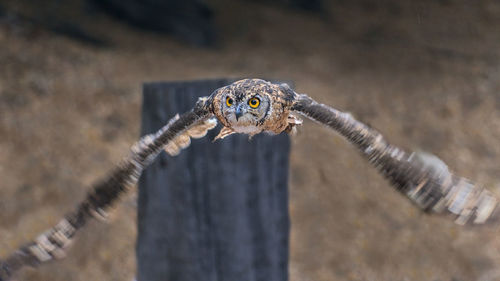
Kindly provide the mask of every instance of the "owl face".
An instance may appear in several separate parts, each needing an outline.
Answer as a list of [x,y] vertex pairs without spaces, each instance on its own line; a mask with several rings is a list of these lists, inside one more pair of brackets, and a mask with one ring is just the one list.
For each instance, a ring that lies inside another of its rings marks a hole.
[[222,138],[233,133],[244,133],[252,136],[261,132],[265,132],[277,134],[285,130],[289,127],[289,121],[290,109],[295,93],[286,86],[274,84],[260,79],[244,79],[227,86],[218,89],[209,97],[211,106],[210,110],[221,123],[224,127],[216,138],[217,139]]
[[252,133],[258,129],[259,125],[261,125],[268,112],[270,102],[268,97],[252,91],[229,91],[222,97],[221,110],[222,114],[230,127],[235,131],[239,133]]

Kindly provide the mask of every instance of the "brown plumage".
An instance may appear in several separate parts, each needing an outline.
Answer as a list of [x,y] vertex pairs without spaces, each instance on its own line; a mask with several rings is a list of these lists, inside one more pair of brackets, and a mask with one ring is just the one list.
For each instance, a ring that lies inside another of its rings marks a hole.
[[362,155],[387,178],[396,189],[405,195],[415,204],[424,211],[440,214],[451,215],[457,224],[481,224],[487,221],[497,221],[500,217],[499,200],[492,192],[452,173],[444,162],[434,155],[424,153],[408,152],[390,143],[376,130],[354,119],[350,114],[341,112],[323,104],[319,104],[306,95],[298,95],[292,109],[338,132],[359,149]]
[[75,211],[67,215],[59,224],[40,235],[36,240],[25,245],[4,260],[0,260],[0,281],[6,281],[18,270],[24,266],[35,266],[50,260],[64,256],[64,249],[79,229],[84,226],[89,219],[102,216],[108,207],[114,204],[123,192],[136,183],[141,173],[161,150],[165,149],[170,155],[175,155],[188,146],[191,138],[202,137],[209,130],[215,127],[213,116],[224,126],[216,139],[225,137],[234,133],[245,133],[251,136],[263,132],[274,134],[292,131],[301,121],[292,114],[296,112],[316,121],[339,133],[357,148],[392,184],[396,189],[405,195],[420,208],[429,212],[451,214],[459,224],[476,224],[500,218],[498,199],[493,193],[453,174],[439,158],[429,154],[411,153],[391,144],[376,130],[354,119],[351,115],[316,102],[308,96],[296,93],[285,84],[278,85],[259,79],[244,79],[214,91],[209,97],[201,98],[191,111],[175,117],[164,127],[155,134],[144,136],[132,148],[130,155],[103,180],[94,185],[83,202],[78,205]]
[[[280,85],[275,84],[259,79],[244,79],[216,90],[209,98],[211,111],[224,127],[215,139],[223,138],[233,133],[245,133],[251,136],[263,132],[278,134],[284,131],[291,131],[296,124],[300,124],[302,122],[291,114],[292,105],[295,98],[295,94],[286,84]],[[259,99],[259,105],[253,109],[249,103],[252,99]],[[238,109],[243,110],[242,116],[236,117]],[[234,101],[230,105],[226,102],[230,100]]]
[[[349,114],[318,103],[306,95],[297,94],[285,84],[278,85],[259,79],[244,79],[219,89],[213,93],[209,99],[211,111],[225,127],[221,131],[217,138],[221,138],[233,133],[246,133],[250,135],[262,132],[270,132],[277,134],[289,130],[299,123],[292,113],[298,112],[338,132],[359,149],[362,154],[389,180],[396,189],[405,195],[420,208],[428,212],[448,214],[453,216],[457,224],[474,224],[483,223],[488,219],[500,217],[500,211],[496,196],[488,190],[474,184],[470,181],[455,175],[448,168],[445,163],[434,155],[422,153],[410,153],[390,143],[376,130],[356,120]],[[256,118],[250,117],[242,122],[233,117],[235,113],[231,108],[238,106],[256,96],[267,102],[260,110],[266,113]],[[223,102],[228,97],[237,99],[237,103],[229,105]]]

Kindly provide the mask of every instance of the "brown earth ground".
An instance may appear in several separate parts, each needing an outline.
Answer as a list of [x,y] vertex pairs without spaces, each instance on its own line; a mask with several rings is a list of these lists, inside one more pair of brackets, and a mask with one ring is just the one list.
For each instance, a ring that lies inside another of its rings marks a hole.
[[[71,6],[57,16],[80,19],[85,27],[113,42],[109,47],[93,47],[43,30],[35,25],[2,19],[0,30],[0,256],[4,256],[54,223],[83,197],[89,185],[104,174],[126,154],[129,147],[138,137],[141,105],[141,84],[146,81],[177,80],[223,77],[262,77],[293,80],[299,92],[307,93],[322,102],[353,113],[358,118],[379,129],[394,143],[406,148],[434,152],[459,174],[478,181],[500,194],[500,3],[495,1],[340,1],[329,5],[327,14],[322,17],[259,2],[211,0],[223,44],[211,50],[188,47],[167,36],[145,33],[102,16],[86,19]],[[292,228],[290,273],[292,281],[369,280],[500,280],[500,231],[499,227],[463,228],[444,218],[424,215],[396,192],[341,138],[310,122],[305,122],[293,140],[290,187]],[[17,280],[132,280],[135,270],[134,250],[136,212],[131,198],[117,208],[111,224],[93,223],[81,233],[66,259],[35,270],[23,270]],[[34,8],[20,4],[28,1],[6,1],[7,5],[28,15]]]

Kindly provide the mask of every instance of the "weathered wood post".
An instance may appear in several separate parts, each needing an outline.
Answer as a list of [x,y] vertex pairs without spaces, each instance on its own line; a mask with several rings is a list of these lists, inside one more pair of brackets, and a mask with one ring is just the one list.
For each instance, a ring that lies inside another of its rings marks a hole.
[[[288,166],[290,142],[287,135],[271,136],[260,134],[250,140],[244,135],[233,135],[214,143],[212,142],[220,127],[209,132],[208,137],[192,141],[192,145],[174,158],[163,152],[143,174],[139,185],[137,259],[137,281],[284,281],[288,279],[289,218],[288,211]],[[142,134],[153,133],[177,113],[189,110],[200,96],[208,95],[217,88],[229,84],[231,80],[222,79],[190,82],[150,83],[144,85],[144,96]]]

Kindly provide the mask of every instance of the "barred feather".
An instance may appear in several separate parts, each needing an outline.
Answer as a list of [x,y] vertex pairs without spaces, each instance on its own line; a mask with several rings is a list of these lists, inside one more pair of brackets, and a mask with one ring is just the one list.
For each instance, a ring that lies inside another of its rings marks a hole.
[[[63,258],[66,250],[78,230],[84,226],[89,219],[106,217],[106,210],[114,204],[120,197],[124,193],[136,184],[142,172],[161,151],[167,145],[176,140],[180,143],[180,138],[192,128],[207,128],[213,125],[206,120],[212,116],[211,115],[205,98],[200,98],[193,110],[175,118],[156,133],[142,137],[131,149],[130,155],[119,164],[106,178],[94,185],[83,202],[78,205],[77,209],[66,216],[55,226],[40,235],[33,241],[23,246],[9,256],[4,260],[0,260],[0,281],[8,281],[16,271],[26,266],[37,266],[55,259]],[[202,133],[194,134],[198,136]]]
[[348,113],[341,112],[325,105],[317,103],[308,96],[296,94],[296,101],[292,109],[338,132],[358,148],[361,152],[393,185],[399,191],[404,194],[414,203],[423,210],[431,212],[452,215],[458,224],[477,224],[498,219],[500,215],[500,210],[497,197],[490,191],[452,173],[443,161],[433,155],[421,153],[409,153],[398,147],[388,143],[380,133],[355,119]]
[[[396,189],[407,196],[412,202],[425,211],[452,215],[458,224],[470,223],[475,224],[482,223],[500,218],[500,210],[496,196],[491,192],[474,184],[468,180],[454,175],[440,159],[432,155],[421,153],[409,153],[396,146],[389,144],[379,132],[354,119],[351,115],[316,102],[306,95],[300,95],[294,92],[286,85],[272,86],[267,82],[257,79],[247,80],[239,83],[273,95],[273,100],[280,102],[273,105],[281,113],[267,120],[268,130],[277,133],[290,130],[301,121],[288,114],[290,110],[298,112],[338,132],[358,148],[361,152],[393,185]],[[141,173],[163,149],[171,155],[176,155],[190,144],[191,138],[199,138],[205,136],[207,132],[218,124],[213,115],[230,130],[230,124],[225,123],[224,116],[217,115],[216,110],[219,107],[214,104],[223,100],[216,90],[213,95],[207,98],[201,98],[192,111],[175,117],[156,133],[144,136],[132,147],[130,155],[103,180],[95,185],[75,211],[69,214],[55,226],[42,234],[32,242],[22,247],[4,260],[0,260],[0,281],[7,281],[16,271],[25,266],[35,266],[51,260],[64,257],[65,251],[75,234],[90,218],[105,218],[107,209],[125,192],[136,184]]]

